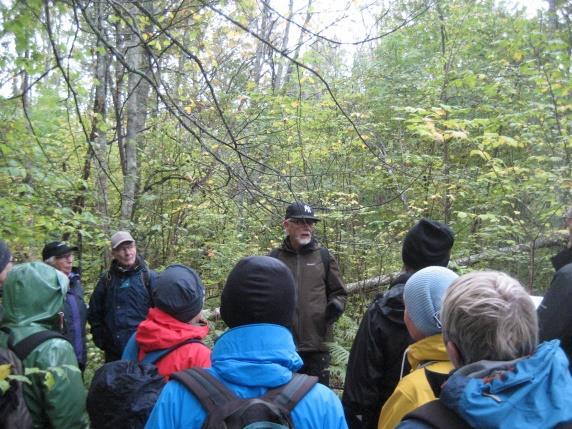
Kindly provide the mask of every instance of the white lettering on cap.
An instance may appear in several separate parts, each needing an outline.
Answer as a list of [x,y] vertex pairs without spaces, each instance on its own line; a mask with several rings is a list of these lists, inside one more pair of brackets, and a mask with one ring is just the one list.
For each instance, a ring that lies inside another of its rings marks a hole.
[[312,213],[311,207],[307,205],[304,205],[304,208],[305,212],[310,213]]

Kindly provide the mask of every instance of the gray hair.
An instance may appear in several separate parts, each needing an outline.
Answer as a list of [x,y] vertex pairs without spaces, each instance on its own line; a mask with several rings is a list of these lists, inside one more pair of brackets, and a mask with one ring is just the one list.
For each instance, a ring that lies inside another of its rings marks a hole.
[[56,256],[52,256],[47,259],[43,261],[45,263],[53,267],[55,267]]
[[482,360],[507,361],[532,354],[538,342],[538,321],[535,307],[529,295],[519,282],[505,273],[493,271],[481,271],[464,275],[456,280],[449,288],[445,296],[441,312],[444,340],[453,342],[459,350],[464,365]]

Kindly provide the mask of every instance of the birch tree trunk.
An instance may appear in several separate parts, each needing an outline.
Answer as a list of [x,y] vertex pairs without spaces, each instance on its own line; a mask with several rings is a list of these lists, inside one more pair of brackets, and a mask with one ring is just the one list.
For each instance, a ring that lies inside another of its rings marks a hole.
[[[108,169],[107,158],[107,146],[106,131],[104,125],[106,120],[107,110],[106,105],[108,82],[109,56],[103,49],[103,43],[99,38],[96,47],[95,78],[96,85],[95,85],[93,109],[94,118],[90,138],[90,147],[94,155],[96,175],[95,173],[96,200],[95,207],[97,213],[101,215],[103,219],[109,219],[108,200],[108,192],[107,173]],[[101,32],[105,31],[104,26],[105,15],[102,3],[96,3],[95,5],[97,24]],[[105,224],[103,228],[107,230],[109,225]]]
[[[121,225],[127,225],[133,219],[134,207],[140,177],[139,170],[138,149],[143,147],[145,123],[147,115],[150,85],[141,75],[148,75],[149,62],[148,55],[142,42],[134,30],[130,30],[126,43],[126,58],[129,70],[127,74],[128,82],[128,90],[126,104],[127,116],[124,146],[124,180],[121,207]],[[138,16],[137,7],[132,6],[131,10],[133,18]],[[144,1],[145,6],[149,11],[152,5],[150,1]]]

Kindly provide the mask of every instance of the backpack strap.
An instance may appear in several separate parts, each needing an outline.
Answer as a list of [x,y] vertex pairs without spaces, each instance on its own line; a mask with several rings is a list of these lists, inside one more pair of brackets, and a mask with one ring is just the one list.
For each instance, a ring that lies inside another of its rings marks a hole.
[[271,250],[271,252],[267,255],[270,257],[278,259],[278,258],[280,251],[278,248],[275,248]]
[[141,271],[141,277],[143,284],[147,291],[151,304],[152,308],[154,305],[153,293],[150,282],[149,268],[145,264],[144,268]]
[[171,380],[175,380],[179,382],[195,395],[207,412],[207,416],[213,414],[229,403],[237,401],[238,397],[219,380],[208,371],[199,367],[194,367],[175,373],[171,375]]
[[267,391],[263,398],[268,400],[277,405],[285,409],[290,413],[296,405],[314,386],[318,381],[318,377],[302,374],[294,373],[292,379],[284,385]]
[[325,270],[325,277],[326,285],[328,282],[329,273],[330,267],[330,254],[327,248],[323,247],[319,247],[321,259]]
[[[188,339],[169,348],[159,350],[155,350],[146,354],[144,358],[139,362],[146,364],[156,364],[162,359],[170,353],[175,350],[187,344],[196,343],[205,344],[201,340],[193,338],[192,339]],[[139,352],[139,348],[137,345],[137,355]]]
[[45,330],[30,335],[17,343],[13,344],[12,334],[10,333],[8,344],[8,346],[18,357],[22,361],[26,360],[25,359],[35,348],[49,339],[58,338],[65,340],[69,342],[67,338],[61,334],[54,331],[49,330]]
[[413,419],[424,423],[435,429],[470,429],[471,427],[453,411],[447,407],[440,400],[434,400],[409,413],[401,420]]

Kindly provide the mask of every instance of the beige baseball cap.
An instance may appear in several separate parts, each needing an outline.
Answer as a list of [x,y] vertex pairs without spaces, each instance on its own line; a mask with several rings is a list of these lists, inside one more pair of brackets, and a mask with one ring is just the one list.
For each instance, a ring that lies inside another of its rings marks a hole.
[[135,241],[131,235],[128,231],[119,231],[112,235],[111,240],[111,245],[112,249],[115,249],[120,245],[125,242],[133,242]]

